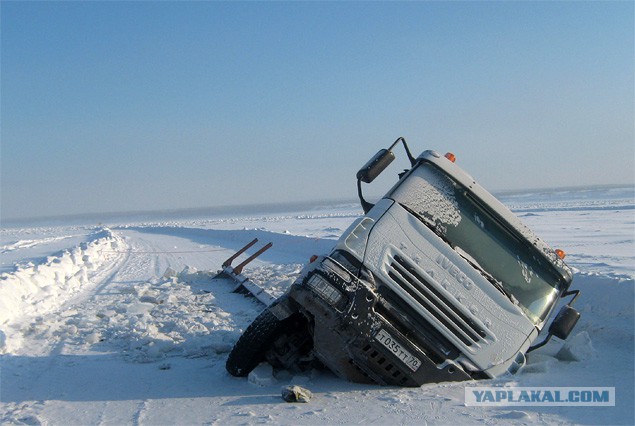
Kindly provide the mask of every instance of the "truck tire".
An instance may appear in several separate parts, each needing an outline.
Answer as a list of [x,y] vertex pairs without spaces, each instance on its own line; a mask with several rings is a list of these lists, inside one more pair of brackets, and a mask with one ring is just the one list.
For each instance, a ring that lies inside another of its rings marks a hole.
[[265,360],[265,354],[279,335],[284,331],[284,322],[275,317],[268,309],[265,309],[247,328],[234,346],[228,357],[226,364],[226,369],[232,375],[238,377],[242,377],[246,376],[261,362]]

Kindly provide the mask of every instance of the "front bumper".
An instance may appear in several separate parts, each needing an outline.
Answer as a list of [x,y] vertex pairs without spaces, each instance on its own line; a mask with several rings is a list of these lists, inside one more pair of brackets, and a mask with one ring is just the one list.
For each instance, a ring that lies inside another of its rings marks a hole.
[[[460,364],[454,361],[459,355],[459,351],[430,325],[412,317],[405,307],[398,306],[399,301],[391,297],[373,284],[357,278],[342,266],[329,258],[320,258],[311,269],[295,282],[287,294],[287,303],[294,306],[288,309],[302,312],[310,321],[313,330],[314,352],[320,361],[340,377],[356,382],[404,386],[419,386],[425,383],[468,380],[476,377],[465,372]],[[336,291],[343,297],[337,297]]]

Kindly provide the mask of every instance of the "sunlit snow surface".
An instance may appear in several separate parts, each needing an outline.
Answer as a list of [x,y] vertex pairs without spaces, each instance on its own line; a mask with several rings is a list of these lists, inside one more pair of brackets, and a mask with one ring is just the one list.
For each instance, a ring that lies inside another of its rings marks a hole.
[[[86,219],[35,225],[5,224],[0,230],[0,424],[221,424],[510,424],[633,424],[634,370],[633,366],[635,250],[635,204],[632,187],[503,194],[499,198],[547,243],[568,253],[566,260],[575,272],[573,287],[583,291],[575,306],[583,315],[570,339],[580,361],[561,361],[554,356],[564,343],[556,339],[529,356],[529,364],[519,374],[477,384],[482,385],[616,387],[616,407],[465,407],[464,398],[465,383],[430,384],[414,389],[351,384],[321,370],[294,377],[285,372],[249,380],[230,377],[224,367],[227,354],[240,334],[263,308],[254,300],[232,292],[232,282],[212,279],[224,259],[255,237],[274,246],[245,270],[245,274],[277,296],[285,290],[312,254],[326,253],[361,210],[355,205],[322,206],[283,213],[193,214],[156,218],[112,217],[110,223],[96,224]],[[314,392],[309,404],[283,403],[280,388],[289,384],[299,384]]]

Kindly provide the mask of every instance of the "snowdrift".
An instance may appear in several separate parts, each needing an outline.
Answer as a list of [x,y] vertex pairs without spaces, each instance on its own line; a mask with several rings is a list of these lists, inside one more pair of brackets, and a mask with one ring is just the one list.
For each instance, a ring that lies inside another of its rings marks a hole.
[[[8,336],[13,334],[10,330],[11,326],[22,317],[33,318],[56,309],[84,289],[95,275],[107,272],[108,268],[125,250],[125,243],[108,229],[104,229],[92,235],[92,241],[58,254],[49,256],[45,263],[39,264],[28,263],[17,267],[15,272],[0,274],[0,352],[6,350]],[[11,248],[29,247],[29,244],[20,244]]]

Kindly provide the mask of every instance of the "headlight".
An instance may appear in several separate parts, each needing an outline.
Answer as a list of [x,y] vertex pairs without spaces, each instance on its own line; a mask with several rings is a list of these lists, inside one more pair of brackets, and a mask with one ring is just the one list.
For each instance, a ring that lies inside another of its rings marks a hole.
[[325,258],[322,264],[324,268],[329,270],[334,273],[344,281],[347,283],[351,283],[351,277],[349,273],[343,268],[329,258]]
[[307,282],[307,285],[328,302],[334,306],[336,306],[341,303],[344,299],[344,297],[340,291],[319,274],[313,274]]

